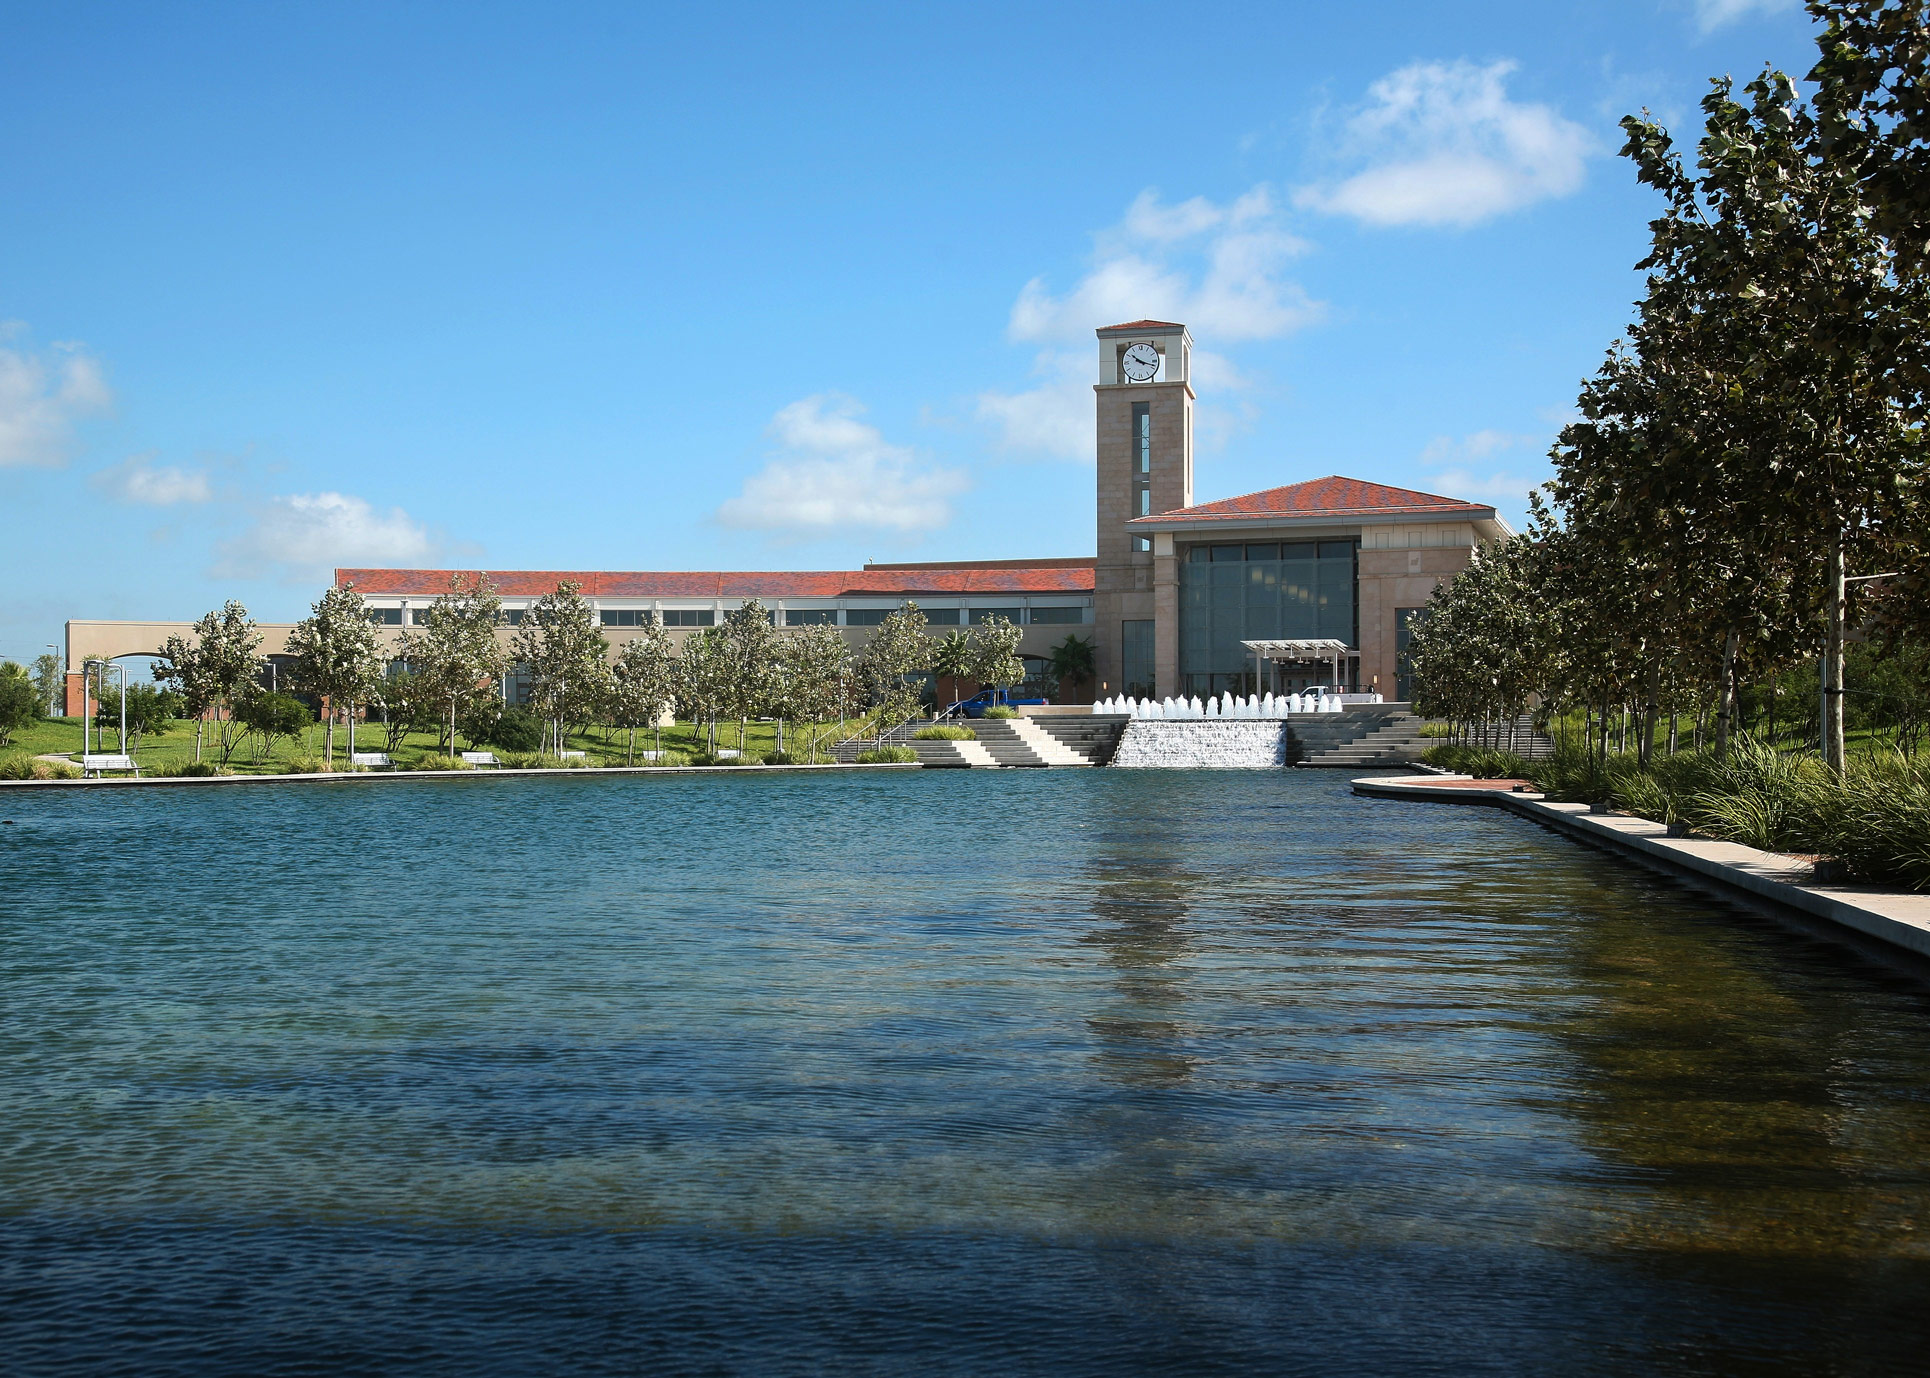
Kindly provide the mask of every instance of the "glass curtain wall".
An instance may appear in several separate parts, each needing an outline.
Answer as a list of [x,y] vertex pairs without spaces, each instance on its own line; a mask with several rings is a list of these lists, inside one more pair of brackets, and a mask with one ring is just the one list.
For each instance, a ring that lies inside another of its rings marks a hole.
[[1179,566],[1180,672],[1184,692],[1202,696],[1224,692],[1254,692],[1252,660],[1240,642],[1259,639],[1334,639],[1357,647],[1357,538],[1313,542],[1216,544],[1187,547]]

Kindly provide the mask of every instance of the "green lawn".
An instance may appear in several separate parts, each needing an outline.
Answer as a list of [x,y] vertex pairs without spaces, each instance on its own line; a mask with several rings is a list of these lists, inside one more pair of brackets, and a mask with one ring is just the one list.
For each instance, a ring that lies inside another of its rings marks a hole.
[[[236,774],[285,774],[299,757],[321,757],[323,729],[315,724],[299,738],[279,740],[271,756],[258,761],[253,737],[243,737],[227,764]],[[82,722],[79,718],[47,719],[15,735],[11,745],[0,749],[0,759],[48,754],[78,756],[82,748]],[[145,771],[180,765],[193,760],[193,725],[180,722],[165,734],[142,739],[134,753]],[[629,732],[599,729],[569,736],[566,749],[586,751],[588,761],[598,765],[625,765]],[[662,749],[690,754],[701,750],[707,736],[701,727],[681,723],[661,730]],[[390,753],[397,767],[409,768],[437,749],[434,735],[416,732]],[[774,750],[775,724],[754,722],[749,725],[743,746],[746,758],[758,759]],[[389,751],[387,731],[378,725],[357,728],[357,750]],[[739,746],[736,722],[719,725],[718,745],[733,750]],[[204,730],[203,761],[219,761],[213,723]],[[335,767],[343,768],[347,761],[347,734],[337,727]],[[638,752],[655,748],[654,732],[639,729],[635,737]],[[119,744],[116,732],[109,730],[94,749],[113,753]],[[796,752],[803,743],[795,725],[786,724],[786,747]],[[825,737],[825,747],[840,734],[833,723]],[[459,737],[458,750],[472,745]]]

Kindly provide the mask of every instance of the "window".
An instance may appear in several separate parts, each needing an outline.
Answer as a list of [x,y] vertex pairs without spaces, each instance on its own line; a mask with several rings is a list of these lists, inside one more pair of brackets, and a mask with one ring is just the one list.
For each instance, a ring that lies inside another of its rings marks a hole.
[[1140,402],[1132,405],[1132,428],[1133,466],[1136,473],[1142,475],[1150,475],[1151,445],[1150,403]]
[[847,609],[845,615],[845,626],[880,626],[892,610],[883,608],[870,608],[868,609]]
[[1137,553],[1149,553],[1152,548],[1152,542],[1150,537],[1140,536],[1134,536],[1132,548]]
[[429,615],[432,610],[429,606],[407,608],[407,618],[411,625],[424,626],[429,625]]
[[1055,625],[1083,623],[1084,617],[1084,608],[1077,606],[1049,607],[1034,606],[1030,611],[1030,622],[1036,625],[1048,624]]
[[785,609],[785,626],[836,625],[836,609]]
[[985,625],[992,617],[1001,617],[1015,624],[1022,622],[1021,607],[1006,607],[974,608],[969,610],[969,623],[973,626]]
[[1151,516],[1151,509],[1150,488],[1142,486],[1137,489],[1137,516]]
[[713,609],[667,609],[663,615],[663,624],[667,627],[710,627],[715,625],[715,614]]
[[1154,691],[1154,621],[1149,620],[1126,620],[1121,623],[1122,687],[1125,693],[1134,697],[1150,697]]
[[504,610],[500,615],[501,624],[512,626],[519,626],[523,623],[526,613],[525,609],[514,609],[512,610]]
[[368,615],[371,623],[382,626],[401,626],[403,621],[403,609],[397,608],[374,608],[368,609]]
[[921,608],[930,624],[937,626],[959,626],[962,620],[962,610],[957,608]]
[[639,627],[652,625],[653,615],[649,610],[623,609],[607,609],[600,612],[601,625],[607,627]]
[[[1291,542],[1192,546],[1179,569],[1179,672],[1188,692],[1208,693],[1238,687],[1236,676],[1252,674],[1252,658],[1239,643],[1249,639],[1331,639],[1357,646],[1355,541],[1349,540]],[[1323,683],[1332,670],[1315,672]],[[1290,680],[1295,671],[1281,667]]]

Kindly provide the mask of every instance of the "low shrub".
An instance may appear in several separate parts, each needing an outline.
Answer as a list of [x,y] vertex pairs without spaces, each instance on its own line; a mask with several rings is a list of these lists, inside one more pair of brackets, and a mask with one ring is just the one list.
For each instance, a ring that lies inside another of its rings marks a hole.
[[1419,735],[1424,738],[1452,738],[1455,734],[1455,730],[1452,724],[1441,722],[1426,722],[1420,727]]
[[986,707],[982,715],[986,719],[1004,720],[1015,719],[1021,716],[1015,708],[999,705]]
[[[157,767],[151,773],[158,777],[171,778],[193,778],[212,777],[233,773],[214,762],[189,760],[176,764]],[[313,758],[314,769],[318,771],[320,767],[320,758]]]
[[954,741],[977,740],[977,734],[970,728],[953,724],[939,724],[919,729],[912,735],[916,740],[947,740]]
[[425,753],[417,762],[414,768],[421,770],[468,770],[474,768],[458,756],[429,753]]
[[739,766],[749,764],[749,760],[740,755],[726,756],[718,756],[706,751],[699,751],[688,757],[688,764],[692,766]]
[[767,754],[762,758],[765,765],[781,766],[796,764],[796,758],[789,752],[774,751]]
[[533,714],[521,706],[511,705],[501,711],[476,740],[481,744],[516,753],[536,753],[542,744],[545,724]]
[[909,746],[897,745],[889,745],[881,748],[864,751],[855,758],[858,764],[905,764],[916,763],[918,759],[916,751]]
[[[299,774],[310,774],[323,773],[324,761],[319,755],[299,755],[290,757],[286,765],[286,773]],[[197,764],[206,765],[211,763],[202,762]]]

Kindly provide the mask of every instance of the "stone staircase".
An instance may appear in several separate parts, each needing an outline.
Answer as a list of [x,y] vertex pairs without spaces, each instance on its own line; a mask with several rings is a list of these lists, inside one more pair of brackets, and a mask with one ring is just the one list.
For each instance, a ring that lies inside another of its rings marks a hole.
[[[1083,714],[1011,719],[977,719],[966,724],[977,734],[977,741],[917,740],[914,733],[930,724],[916,720],[886,734],[885,743],[910,747],[917,754],[920,765],[933,768],[1010,767],[1018,768],[1083,767],[1102,765],[1110,760],[1127,719],[1122,715],[1090,715]],[[873,739],[850,739],[831,748],[834,759],[848,764],[875,745]]]
[[[1422,720],[1402,705],[1373,705],[1390,711],[1382,713],[1352,713],[1326,733],[1310,730],[1304,734],[1297,719],[1291,726],[1292,737],[1298,739],[1300,750],[1292,758],[1295,765],[1304,768],[1344,768],[1357,769],[1414,763],[1435,740],[1422,737]],[[1309,729],[1318,729],[1321,723],[1309,723]]]

